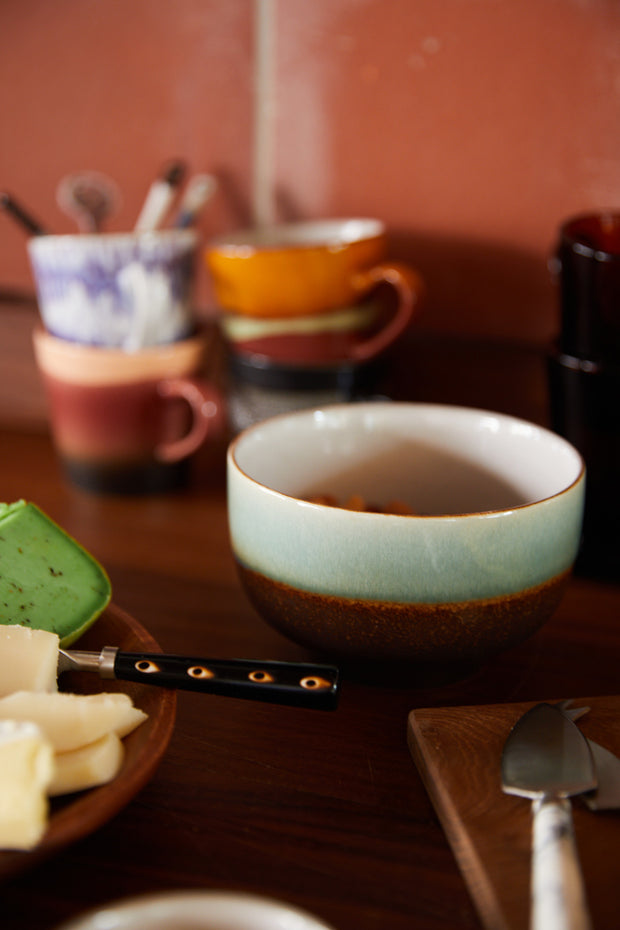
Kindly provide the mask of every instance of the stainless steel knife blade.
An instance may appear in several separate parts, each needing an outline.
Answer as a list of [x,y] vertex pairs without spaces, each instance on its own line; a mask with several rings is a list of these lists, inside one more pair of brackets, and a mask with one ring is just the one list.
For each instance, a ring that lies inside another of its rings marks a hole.
[[532,708],[517,721],[506,741],[502,756],[502,788],[506,793],[528,798],[532,801],[533,821],[532,844],[531,930],[588,930],[591,926],[577,853],[569,798],[595,789],[597,784],[594,765],[588,742],[575,723],[556,706],[543,703]]
[[597,788],[593,791],[585,794],[580,798],[591,811],[598,811],[620,809],[620,759],[611,752],[588,738],[588,743],[593,757],[597,779]]
[[[588,738],[588,742],[593,758],[597,781],[597,789],[580,796],[580,800],[592,811],[600,811],[620,809],[620,759],[607,749]],[[554,705],[561,709],[564,714],[574,721],[579,719],[589,712],[590,708],[585,706],[572,709],[573,700],[566,700]]]

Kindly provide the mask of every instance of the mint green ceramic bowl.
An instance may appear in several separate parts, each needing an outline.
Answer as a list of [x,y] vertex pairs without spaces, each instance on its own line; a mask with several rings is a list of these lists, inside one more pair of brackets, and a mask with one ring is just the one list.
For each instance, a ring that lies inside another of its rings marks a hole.
[[[248,428],[231,443],[228,453],[228,503],[230,538],[243,586],[258,612],[271,624],[296,642],[333,656],[429,662],[480,662],[528,637],[552,615],[565,589],[579,546],[583,514],[585,471],[580,454],[561,437],[532,423],[488,411],[452,406],[389,402],[338,405],[278,416]],[[386,510],[394,499],[407,504],[416,515],[357,511],[310,501],[325,494],[344,504],[353,494]]]

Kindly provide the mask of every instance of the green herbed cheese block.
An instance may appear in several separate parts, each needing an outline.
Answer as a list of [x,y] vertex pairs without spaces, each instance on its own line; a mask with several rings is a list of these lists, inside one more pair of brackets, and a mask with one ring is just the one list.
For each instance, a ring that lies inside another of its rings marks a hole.
[[90,626],[106,607],[111,597],[111,583],[103,567],[78,543],[37,507],[32,503],[21,500],[10,504],[0,503],[0,624],[17,624],[56,633],[59,637],[61,646],[69,646]]

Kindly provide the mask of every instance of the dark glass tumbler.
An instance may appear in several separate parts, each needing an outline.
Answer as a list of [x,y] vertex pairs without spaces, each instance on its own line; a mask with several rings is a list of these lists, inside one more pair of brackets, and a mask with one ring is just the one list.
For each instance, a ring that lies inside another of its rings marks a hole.
[[583,215],[568,220],[561,228],[556,260],[560,294],[560,330],[557,342],[549,356],[550,411],[552,428],[572,442],[584,457],[587,469],[586,508],[582,549],[577,570],[620,581],[620,213],[609,212]]

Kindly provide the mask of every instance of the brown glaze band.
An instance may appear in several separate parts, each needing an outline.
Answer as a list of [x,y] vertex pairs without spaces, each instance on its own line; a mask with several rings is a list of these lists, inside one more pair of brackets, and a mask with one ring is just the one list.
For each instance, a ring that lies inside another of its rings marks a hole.
[[569,570],[542,584],[517,593],[456,603],[423,603],[409,604],[351,599],[301,590],[274,580],[247,568],[237,561],[237,566],[242,584],[251,602],[264,619],[286,636],[307,647],[338,656],[366,659],[379,658],[396,661],[429,662],[480,662],[527,639],[552,615],[561,600],[571,574]]

